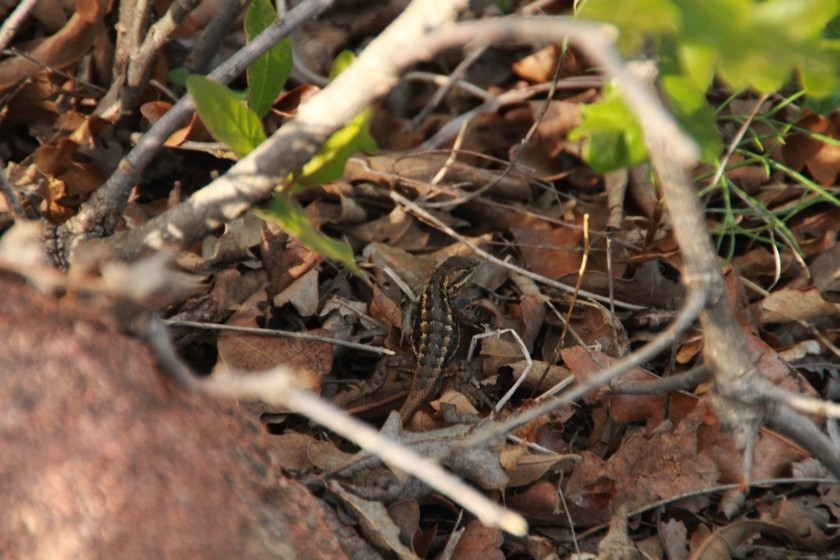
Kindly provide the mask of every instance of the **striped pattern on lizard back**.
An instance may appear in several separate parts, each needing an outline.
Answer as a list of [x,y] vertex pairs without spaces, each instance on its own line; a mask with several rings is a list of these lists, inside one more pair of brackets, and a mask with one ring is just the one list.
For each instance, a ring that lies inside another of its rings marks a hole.
[[469,281],[478,265],[478,260],[457,256],[448,259],[436,269],[426,284],[421,295],[411,337],[411,343],[416,359],[416,364],[408,396],[399,413],[404,424],[416,411],[437,394],[446,367],[457,351],[459,344],[459,330],[450,298],[457,294]]

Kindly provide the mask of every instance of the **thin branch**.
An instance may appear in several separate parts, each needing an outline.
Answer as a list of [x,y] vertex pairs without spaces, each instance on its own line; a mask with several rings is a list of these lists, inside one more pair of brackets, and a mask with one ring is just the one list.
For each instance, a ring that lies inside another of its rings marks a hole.
[[[142,172],[162,147],[167,138],[192,115],[194,108],[191,98],[185,96],[156,122],[120,163],[118,168],[81,209],[79,213],[51,234],[54,247],[50,247],[50,253],[65,266],[74,247],[88,234],[98,237],[106,236],[113,231],[123,211],[132,187],[140,178]],[[284,20],[275,22],[256,38],[216,68],[208,77],[223,83],[229,83],[265,52],[305,22],[318,15],[331,6],[335,0],[306,0],[288,13]]]
[[288,368],[278,367],[263,374],[238,375],[230,372],[223,377],[196,383],[203,392],[227,398],[255,398],[274,406],[285,407],[305,416],[341,436],[354,442],[366,451],[379,457],[388,464],[424,482],[471,512],[487,527],[498,527],[514,535],[522,536],[527,533],[527,523],[519,514],[505,510],[476,490],[445,470],[437,463],[422,457],[377,432],[367,424],[352,417],[308,391],[299,388],[294,381],[293,373]]
[[486,51],[486,47],[471,49],[447,78],[443,86],[438,89],[423,109],[419,111],[406,127],[406,131],[415,132],[425,120],[462,79],[470,66]]
[[548,414],[562,405],[574,402],[589,392],[607,384],[613,379],[625,373],[631,368],[641,365],[669,347],[679,334],[691,326],[706,304],[706,296],[705,292],[691,291],[683,307],[675,319],[668,327],[658,334],[647,344],[638,350],[619,360],[581,384],[560,395],[529,409],[505,422],[478,429],[474,435],[461,443],[458,447],[468,447],[477,446],[496,437],[506,434],[540,417]]
[[[402,196],[394,190],[390,190],[388,194],[394,201],[406,208],[406,210],[468,247],[484,259],[498,266],[558,290],[571,294],[575,294],[575,287],[567,285],[520,267],[498,258],[484,250],[471,240],[459,234],[453,229],[415,203]],[[595,293],[583,290],[577,290],[578,295],[606,303],[610,303],[609,298]],[[620,307],[631,310],[642,310],[646,307],[624,302],[616,301],[615,304]]]
[[807,451],[831,472],[833,476],[840,479],[840,447],[836,446],[831,440],[822,433],[812,421],[800,415],[787,405],[779,403],[770,403],[765,422],[767,426],[785,436],[790,438]]
[[663,394],[676,391],[689,391],[712,376],[712,371],[705,363],[684,373],[650,381],[629,381],[616,380],[610,384],[610,391],[615,394],[630,395],[642,395]]
[[201,0],[177,0],[171,4],[164,16],[150,27],[137,51],[131,54],[128,66],[125,86],[120,93],[120,111],[133,111],[141,93],[146,84],[151,66],[157,54],[168,42],[172,34],[181,23],[189,12],[199,4]]
[[380,356],[388,356],[395,355],[395,351],[379,346],[373,346],[303,332],[287,331],[230,325],[225,325],[184,320],[169,319],[164,321],[168,327],[184,327],[226,332],[232,332],[266,337],[287,338],[293,338],[327,343]]
[[792,393],[777,386],[769,383],[765,381],[759,385],[758,389],[761,395],[768,399],[772,400],[804,413],[817,416],[824,416],[830,418],[840,418],[840,405],[829,401],[805,396]]
[[576,90],[603,86],[604,80],[601,76],[576,76],[561,80],[557,82],[537,84],[525,88],[521,90],[508,90],[495,97],[491,97],[482,104],[458,116],[445,124],[434,135],[419,146],[415,151],[426,151],[436,149],[450,141],[456,134],[464,122],[468,122],[483,114],[491,113],[506,105],[511,104],[521,103],[540,93],[559,89]]
[[200,35],[193,48],[184,61],[183,67],[190,73],[205,73],[222,43],[224,37],[243,9],[247,2],[240,0],[226,0]]
[[6,19],[0,28],[0,51],[4,50],[12,40],[19,27],[34,7],[38,0],[22,0],[20,3]]

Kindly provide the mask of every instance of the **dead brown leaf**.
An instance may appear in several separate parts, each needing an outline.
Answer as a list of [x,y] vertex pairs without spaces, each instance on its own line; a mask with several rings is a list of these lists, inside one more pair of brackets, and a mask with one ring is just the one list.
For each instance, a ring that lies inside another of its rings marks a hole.
[[511,231],[521,251],[524,265],[533,272],[553,279],[557,279],[570,274],[576,273],[580,268],[582,253],[580,245],[582,238],[582,232],[575,228],[558,226],[532,216],[525,216]]
[[[782,154],[785,162],[797,171],[806,166],[816,181],[822,185],[832,185],[840,169],[840,147],[804,134],[793,134],[788,136],[782,149]],[[797,127],[808,130],[813,133],[835,139],[840,138],[840,112],[835,112],[826,117],[812,113],[806,112],[796,123]]]
[[653,502],[708,487],[718,481],[719,473],[714,462],[706,455],[699,453],[697,437],[697,430],[703,420],[695,414],[678,423],[670,432],[658,432],[647,438],[641,430],[632,431],[623,441],[614,456],[605,461],[588,452],[581,453],[583,462],[575,467],[566,490],[567,501],[601,523],[607,522],[611,514],[624,504],[631,510]]
[[451,557],[454,560],[502,560],[506,557],[500,549],[505,537],[499,529],[492,529],[485,527],[478,521],[472,521],[465,528]]
[[[294,369],[298,374],[298,382],[313,391],[320,392],[322,378],[331,371],[333,358],[332,345],[323,342],[294,338],[286,338],[264,337],[233,332],[224,332],[218,337],[219,362],[235,370],[255,372],[267,370],[279,364],[284,364]],[[263,291],[258,291],[242,304],[239,309],[228,321],[229,325],[246,326],[256,328],[260,326],[257,319],[264,317],[258,305],[266,300]],[[314,329],[309,333],[324,336],[328,333],[322,329]]]
[[77,0],[75,12],[59,31],[45,39],[26,45],[18,45],[19,49],[28,52],[30,58],[15,56],[0,62],[0,93],[11,89],[25,77],[35,74],[43,70],[43,66],[39,62],[52,68],[64,69],[76,62],[88,51],[97,35],[104,30],[103,18],[111,8],[111,2],[107,0]]

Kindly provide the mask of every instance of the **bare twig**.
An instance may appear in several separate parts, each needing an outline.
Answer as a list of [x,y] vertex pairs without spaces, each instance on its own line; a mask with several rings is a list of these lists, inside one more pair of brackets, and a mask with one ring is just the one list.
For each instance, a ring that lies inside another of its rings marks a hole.
[[512,534],[522,536],[527,532],[527,522],[518,514],[501,508],[482,494],[445,470],[438,464],[414,453],[377,432],[368,425],[352,417],[308,391],[299,388],[294,381],[293,373],[286,368],[279,367],[263,374],[242,376],[230,372],[223,377],[194,383],[204,392],[227,398],[246,398],[257,399],[272,405],[288,408],[310,419],[357,444],[366,451],[377,456],[390,465],[421,480],[471,512],[486,526],[500,528]]
[[775,385],[765,381],[758,386],[761,395],[769,400],[778,402],[803,413],[818,416],[822,416],[830,418],[840,418],[840,405],[829,401],[791,393]]
[[200,35],[193,48],[185,60],[183,66],[189,73],[205,73],[222,42],[224,36],[238,17],[247,2],[242,0],[226,0]]
[[[89,91],[103,94],[106,90],[88,81],[79,78],[79,77],[38,59],[31,54],[15,47],[2,51],[2,54],[18,56],[27,60],[42,68],[50,73],[64,78],[76,84]],[[22,80],[26,76],[21,76]]]
[[502,334],[510,334],[518,345],[527,364],[518,378],[505,394],[499,400],[493,408],[493,415],[498,414],[504,406],[512,397],[525,380],[533,367],[533,362],[525,344],[517,332],[512,329],[507,328],[491,332],[481,333],[473,336],[470,345],[467,356],[467,361],[471,358],[474,352],[478,340],[491,337],[496,338],[500,338]]
[[6,19],[0,27],[0,51],[6,48],[25,19],[34,7],[38,0],[22,0],[20,3]]
[[628,395],[639,395],[662,394],[675,391],[689,391],[712,376],[712,370],[704,364],[680,374],[648,381],[626,381],[616,380],[610,384],[610,390],[614,393]]
[[513,90],[502,93],[496,97],[488,99],[481,105],[449,121],[437,132],[418,147],[416,151],[423,151],[435,149],[448,142],[456,135],[463,122],[468,122],[481,115],[495,111],[508,104],[520,103],[534,96],[547,91],[553,91],[557,89],[570,89],[574,90],[602,86],[604,82],[603,78],[598,76],[577,76],[564,79],[557,82],[538,84],[519,90]]
[[797,413],[787,405],[776,402],[768,403],[769,410],[765,422],[770,428],[791,439],[808,451],[811,455],[826,467],[833,476],[840,479],[840,448],[822,433],[813,422]]
[[475,84],[461,80],[453,80],[451,76],[421,71],[411,71],[404,76],[404,80],[409,81],[415,81],[428,82],[439,88],[443,88],[447,86],[451,83],[453,88],[459,89],[484,101],[492,100],[494,96]]
[[589,392],[608,383],[613,379],[627,372],[630,368],[641,365],[669,347],[677,336],[692,325],[706,303],[706,293],[694,291],[689,294],[683,307],[673,322],[642,348],[617,361],[585,382],[550,400],[542,403],[504,422],[478,429],[475,434],[458,445],[465,447],[477,446],[489,440],[512,431],[564,405],[575,401]]
[[386,348],[351,342],[330,337],[301,332],[238,326],[234,325],[225,325],[184,320],[165,319],[165,324],[170,327],[184,327],[220,331],[233,332],[258,336],[284,338],[294,338],[319,342],[323,342],[372,354],[382,356],[396,355],[395,351]]
[[136,52],[142,43],[146,31],[150,23],[151,2],[147,0],[124,0],[119,3],[119,20],[115,26],[116,36],[112,69],[112,83],[108,91],[100,100],[96,110],[99,115],[110,115],[120,110],[118,100],[121,88],[125,85],[128,70],[132,54]]
[[[142,172],[167,139],[189,116],[195,108],[190,97],[184,97],[150,128],[137,145],[120,163],[118,168],[81,209],[79,213],[57,229],[47,233],[49,253],[65,268],[72,251],[87,236],[103,237],[112,233],[123,211],[132,187],[139,179]],[[288,13],[283,22],[276,22],[212,72],[209,77],[222,83],[229,83],[253,62],[304,22],[321,13],[333,4],[335,0],[307,0]]]
[[171,35],[186,16],[201,0],[178,0],[172,3],[163,17],[150,27],[141,45],[130,57],[127,73],[125,87],[121,89],[119,106],[121,111],[133,111],[146,84],[151,66],[158,52],[169,40]]
[[485,51],[487,47],[483,47],[470,50],[447,79],[443,87],[437,90],[425,107],[416,115],[406,127],[408,131],[416,131],[422,123],[461,80],[467,70]]

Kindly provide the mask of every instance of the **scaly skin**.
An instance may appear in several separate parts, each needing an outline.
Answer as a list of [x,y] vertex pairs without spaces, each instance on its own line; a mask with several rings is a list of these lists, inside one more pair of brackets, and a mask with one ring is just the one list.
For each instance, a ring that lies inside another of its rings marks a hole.
[[418,303],[418,310],[411,337],[411,343],[416,359],[416,364],[408,396],[399,412],[403,425],[407,422],[417,410],[430,400],[438,393],[446,367],[457,351],[459,344],[459,330],[450,298],[457,294],[471,279],[480,261],[460,256],[455,256],[448,259],[436,269],[426,284]]

